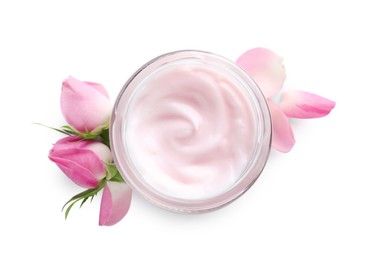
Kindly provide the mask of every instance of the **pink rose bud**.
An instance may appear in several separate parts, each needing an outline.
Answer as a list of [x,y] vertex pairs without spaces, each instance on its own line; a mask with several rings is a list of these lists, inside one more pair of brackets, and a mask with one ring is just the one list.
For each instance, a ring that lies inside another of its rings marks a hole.
[[85,188],[95,188],[99,186],[99,181],[105,177],[106,173],[105,163],[112,162],[112,157],[110,149],[102,143],[90,140],[81,140],[81,138],[77,136],[71,136],[59,140],[54,146],[49,153],[49,159],[57,164],[60,169],[76,184]]
[[83,82],[71,77],[69,77],[63,82],[61,98],[61,108],[63,116],[68,123],[77,130],[81,132],[86,132],[86,128],[90,132],[101,128],[108,123],[111,113],[111,109],[112,109],[107,92],[103,86],[99,84],[90,82]]

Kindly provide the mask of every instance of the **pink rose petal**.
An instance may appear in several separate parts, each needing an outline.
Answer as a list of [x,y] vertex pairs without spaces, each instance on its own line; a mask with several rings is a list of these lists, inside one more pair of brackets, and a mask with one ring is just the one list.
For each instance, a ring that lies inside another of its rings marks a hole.
[[288,119],[281,109],[275,104],[272,101],[268,100],[268,104],[271,116],[272,122],[272,147],[282,152],[289,152],[295,144],[295,141],[292,129],[290,123]]
[[85,81],[84,83],[88,84],[91,88],[92,87],[98,91],[107,98],[109,99],[109,96],[107,91],[102,85],[98,83]]
[[110,226],[115,224],[121,220],[125,216],[129,209],[132,195],[132,191],[126,183],[108,182],[105,187],[103,193],[101,202],[100,211],[99,225]]
[[272,97],[281,89],[286,77],[285,68],[282,62],[284,60],[279,56],[270,50],[263,48],[253,48],[255,49],[248,50],[237,59],[236,63],[240,66],[253,78],[260,88],[264,94],[266,98]]
[[112,154],[108,146],[104,145],[101,144],[103,143],[97,142],[87,142],[89,143],[85,146],[85,150],[86,149],[93,151],[103,163],[108,163],[112,162]]
[[282,110],[288,117],[301,118],[316,118],[323,117],[329,114],[331,110],[335,107],[335,102],[315,94],[310,93],[302,91],[294,90],[290,90],[282,93],[281,99],[280,106]]
[[79,149],[69,149],[67,150],[56,150],[50,153],[49,159],[57,164],[60,169],[74,182],[78,185],[85,188],[94,188],[98,186],[98,181],[104,177],[105,168],[101,161],[92,151]]

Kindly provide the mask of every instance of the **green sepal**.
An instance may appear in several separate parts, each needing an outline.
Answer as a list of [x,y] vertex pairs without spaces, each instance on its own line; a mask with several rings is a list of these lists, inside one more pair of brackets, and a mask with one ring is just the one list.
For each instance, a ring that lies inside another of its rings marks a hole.
[[77,130],[70,126],[66,125],[64,126],[62,126],[61,129],[66,132],[68,132],[74,135],[81,136],[84,140],[94,139],[100,135],[102,130],[95,132],[88,132],[90,131],[86,128],[84,133]]
[[97,195],[97,193],[105,187],[106,183],[106,179],[102,179],[104,180],[101,180],[98,187],[92,189],[88,189],[74,196],[69,200],[66,202],[62,208],[62,212],[63,211],[65,207],[69,204],[65,212],[65,218],[66,220],[71,209],[77,202],[82,200],[80,207],[86,202],[88,198],[91,198],[91,202],[93,198],[93,197]]
[[105,166],[107,170],[106,176],[107,180],[117,182],[124,182],[124,180],[121,175],[116,166],[115,163],[105,163]]
[[114,177],[110,179],[110,181],[117,182],[125,182],[123,178],[119,172],[114,176]]
[[109,130],[109,128],[104,128],[101,132],[100,136],[102,143],[106,145],[110,148]]
[[62,126],[59,128],[52,127],[48,126],[38,123],[33,123],[35,124],[43,126],[69,136],[79,136],[86,140],[92,140],[90,139],[100,138],[100,141],[106,145],[110,148],[109,131],[109,125],[108,123],[91,132],[86,128],[84,133],[77,130],[71,126],[67,125]]
[[61,129],[52,127],[38,123],[32,123],[34,124],[49,128],[50,129],[54,130],[63,134],[70,135],[68,136],[74,135],[74,132],[70,131],[66,129]]

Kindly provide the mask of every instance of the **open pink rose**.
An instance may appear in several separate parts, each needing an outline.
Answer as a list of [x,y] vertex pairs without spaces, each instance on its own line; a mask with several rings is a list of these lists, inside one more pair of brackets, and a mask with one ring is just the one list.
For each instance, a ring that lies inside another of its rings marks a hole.
[[335,106],[335,102],[314,94],[302,91],[294,90],[285,91],[281,96],[281,100],[279,105],[272,101],[273,97],[282,87],[286,77],[285,69],[282,58],[270,50],[263,48],[256,48],[248,51],[241,55],[236,61],[256,82],[262,91],[267,100],[271,116],[273,129],[272,146],[276,149],[282,152],[288,152],[293,146],[295,141],[292,129],[290,125],[288,117],[299,118],[316,118],[326,116]]
[[104,163],[112,162],[112,157],[110,149],[102,143],[90,140],[81,140],[81,138],[77,136],[72,136],[61,139],[57,142],[50,151],[49,155],[49,159],[57,164],[58,167],[74,182],[78,185],[87,188],[95,188],[99,185],[99,181],[106,176],[106,169]]
[[72,127],[81,132],[86,132],[86,128],[90,132],[96,131],[104,126],[108,123],[110,116],[112,107],[107,92],[103,86],[97,83],[80,81],[72,77],[69,77],[62,83],[61,106],[62,113],[65,119]]
[[126,183],[122,182],[107,182],[107,183],[104,189],[101,201],[100,212],[99,225],[110,226],[115,224],[121,220],[127,213],[129,209],[131,202],[132,195],[132,191]]

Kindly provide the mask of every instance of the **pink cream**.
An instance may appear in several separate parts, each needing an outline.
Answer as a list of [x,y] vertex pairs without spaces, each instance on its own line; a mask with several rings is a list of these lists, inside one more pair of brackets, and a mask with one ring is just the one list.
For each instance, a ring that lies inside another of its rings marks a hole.
[[247,100],[238,86],[233,82],[217,71],[197,65],[188,65],[173,67],[162,71],[143,84],[141,92],[137,93],[127,117],[127,147],[131,154],[131,159],[146,182],[161,192],[173,197],[191,199],[200,199],[214,196],[229,188],[241,175],[249,159],[255,134],[252,125],[253,120]]

